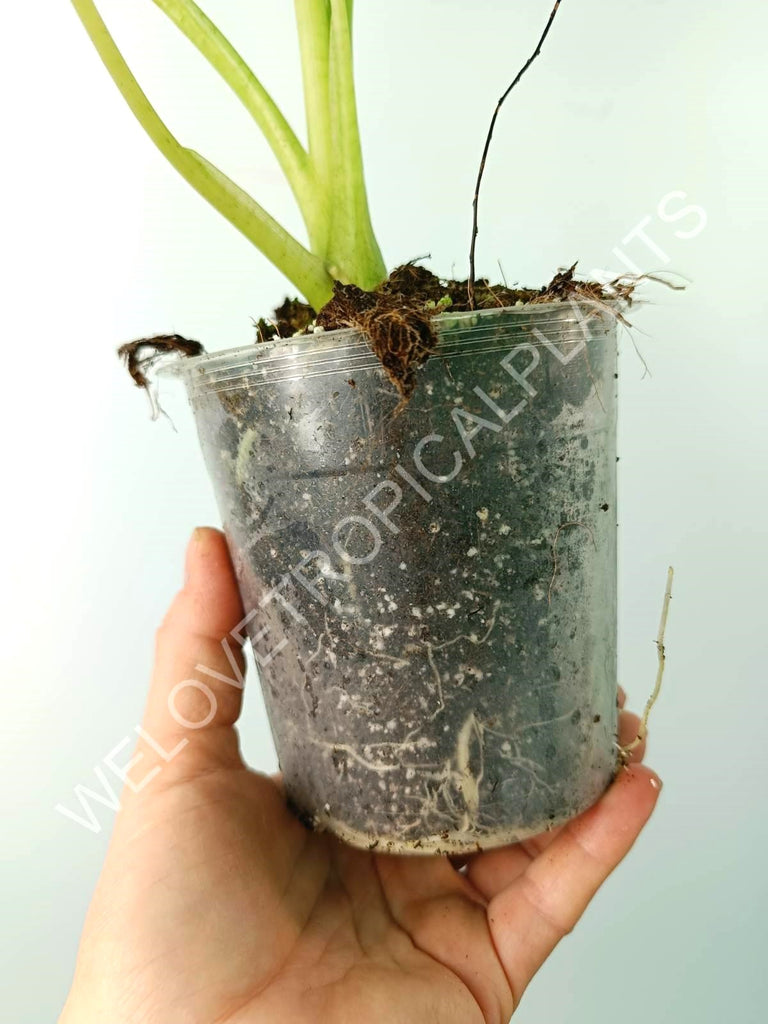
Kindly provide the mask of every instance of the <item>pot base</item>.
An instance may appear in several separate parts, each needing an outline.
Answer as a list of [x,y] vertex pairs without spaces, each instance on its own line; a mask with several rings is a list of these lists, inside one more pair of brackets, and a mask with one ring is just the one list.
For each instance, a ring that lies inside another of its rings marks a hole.
[[[593,805],[595,801],[590,801],[574,812],[558,816],[552,819],[544,830],[537,827],[500,828],[492,831],[462,830],[446,830],[438,834],[426,835],[416,839],[395,839],[390,836],[378,836],[355,829],[325,812],[315,815],[309,823],[303,815],[302,820],[316,832],[327,832],[345,843],[358,849],[379,854],[429,856],[468,854],[479,853],[517,843],[552,830],[573,820]],[[609,789],[623,766],[618,756],[615,771],[605,790]]]

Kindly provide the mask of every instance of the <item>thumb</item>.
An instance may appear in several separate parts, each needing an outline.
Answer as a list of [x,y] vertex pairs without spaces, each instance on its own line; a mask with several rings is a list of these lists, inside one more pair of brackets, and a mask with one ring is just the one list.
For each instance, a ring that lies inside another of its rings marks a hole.
[[213,528],[196,528],[187,547],[185,584],[173,601],[156,635],[155,662],[140,737],[140,754],[163,769],[163,779],[202,772],[213,768],[242,766],[236,734],[233,727],[241,711],[245,667],[241,649],[244,612],[224,535]]

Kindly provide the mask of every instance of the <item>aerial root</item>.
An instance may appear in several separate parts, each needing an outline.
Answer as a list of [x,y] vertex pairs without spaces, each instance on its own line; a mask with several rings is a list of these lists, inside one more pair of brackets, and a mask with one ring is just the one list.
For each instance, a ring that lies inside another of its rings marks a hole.
[[664,671],[666,658],[664,641],[669,607],[672,595],[672,585],[674,573],[673,567],[668,567],[667,578],[659,628],[656,641],[658,656],[657,674],[653,691],[647,703],[639,725],[637,734],[631,742],[623,746],[618,745],[619,759],[622,766],[626,767],[629,763],[632,752],[646,739],[648,718],[660,692]]

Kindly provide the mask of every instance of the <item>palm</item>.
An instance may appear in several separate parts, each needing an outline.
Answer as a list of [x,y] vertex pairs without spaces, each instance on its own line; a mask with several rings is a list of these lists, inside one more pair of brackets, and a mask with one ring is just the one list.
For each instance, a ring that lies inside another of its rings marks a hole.
[[[134,832],[129,809],[120,830],[130,872],[122,869],[108,880],[115,931],[132,936],[126,1019],[151,1020],[177,1021],[195,998],[190,1022],[361,1021],[370,1023],[436,1019],[447,1024],[508,1020],[512,1007],[508,984],[492,944],[483,897],[446,859],[377,856],[348,848],[330,836],[310,833],[288,812],[275,781],[243,769],[218,772],[158,793],[142,809],[141,824]],[[114,915],[116,889],[120,906],[151,908],[151,918],[134,931],[121,915]]]
[[[478,1024],[507,1022],[531,975],[581,914],[592,893],[629,847],[656,802],[647,770],[638,766],[622,776],[598,805],[566,828],[519,845],[472,856],[464,875],[446,858],[378,855],[352,849],[328,835],[308,832],[288,810],[278,781],[248,770],[240,759],[233,725],[240,703],[225,687],[220,704],[221,719],[208,728],[141,793],[127,797],[83,937],[76,980],[63,1020],[143,1024],[233,1024],[325,1022]],[[220,549],[207,585],[222,588],[217,607],[236,601],[231,574],[224,573]],[[156,736],[160,727],[151,693],[145,725]],[[624,712],[623,730],[629,738],[638,720]],[[153,692],[166,667],[161,649]],[[199,642],[203,632],[199,623],[191,633]],[[188,661],[201,654],[184,650]],[[210,633],[223,635],[218,622]]]

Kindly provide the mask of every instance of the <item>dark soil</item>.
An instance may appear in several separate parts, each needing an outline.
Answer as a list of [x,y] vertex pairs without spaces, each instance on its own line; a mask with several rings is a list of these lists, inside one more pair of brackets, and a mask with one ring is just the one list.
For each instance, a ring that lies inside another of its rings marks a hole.
[[[235,565],[290,805],[301,821],[384,853],[459,852],[509,842],[571,817],[599,798],[616,770],[616,688],[614,611],[616,519],[602,507],[615,508],[615,320],[606,310],[574,328],[570,303],[487,314],[482,343],[466,354],[467,331],[461,314],[440,324],[440,351],[419,369],[417,388],[398,416],[403,401],[357,338],[353,372],[340,357],[329,374],[326,351],[312,357],[313,344],[253,346],[257,371],[233,377],[201,374],[189,397]],[[554,350],[542,346],[532,381],[536,394],[513,416],[526,392],[509,373],[505,355],[528,342],[539,317]],[[378,296],[337,288],[336,315],[348,322],[383,306]],[[584,357],[562,361],[555,354],[575,338],[586,341]],[[394,281],[391,310],[403,309],[403,293]],[[376,533],[364,525],[366,511],[380,523]],[[423,277],[410,266],[399,280]],[[280,592],[286,600],[264,601],[264,595]]]
[[[467,279],[442,279],[413,260],[395,268],[384,282],[372,291],[365,291],[354,285],[335,282],[333,296],[318,312],[297,298],[286,298],[274,311],[274,318],[262,318],[254,322],[258,343],[312,332],[316,326],[328,330],[353,327],[362,330],[404,402],[411,397],[416,383],[416,371],[437,348],[438,338],[432,322],[434,316],[447,312],[459,312],[565,300],[572,298],[631,305],[633,293],[641,278],[622,276],[606,284],[576,280],[576,264],[559,271],[546,286],[536,289],[493,284],[483,277],[474,281],[473,298],[470,302]],[[118,350],[137,386],[147,388],[146,372],[161,356],[173,351],[189,357],[204,352],[202,344],[174,335],[140,339],[124,344]]]
[[326,329],[357,327],[365,333],[371,346],[403,399],[409,398],[415,386],[415,371],[435,351],[438,339],[432,323],[433,316],[449,311],[457,312],[563,300],[572,297],[603,301],[620,299],[629,306],[636,281],[621,278],[606,285],[591,281],[578,281],[575,276],[576,264],[557,273],[548,284],[540,288],[511,288],[504,284],[491,285],[485,277],[474,281],[473,304],[469,303],[468,280],[443,279],[413,261],[395,268],[384,282],[373,291],[367,292],[355,286],[336,282],[332,299],[318,312],[298,299],[286,299],[275,311],[274,320],[260,319],[256,324],[258,342],[310,332],[315,324]]

